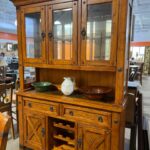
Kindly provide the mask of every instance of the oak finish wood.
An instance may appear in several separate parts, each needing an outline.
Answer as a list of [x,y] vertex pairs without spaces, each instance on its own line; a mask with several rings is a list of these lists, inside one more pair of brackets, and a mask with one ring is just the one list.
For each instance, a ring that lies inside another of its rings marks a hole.
[[0,114],[0,150],[6,150],[7,143],[8,137],[8,133],[10,128],[11,122],[11,118],[8,116],[4,116],[1,112]]
[[[126,1],[118,0],[80,0],[76,1],[72,0],[12,0],[17,8],[18,29],[19,53],[20,90],[18,91],[19,113],[20,149],[25,149],[25,147],[36,149],[41,149],[48,150],[53,148],[58,149],[62,146],[66,147],[63,142],[73,141],[73,149],[78,150],[86,150],[92,147],[92,150],[124,150],[124,145],[125,110],[127,99],[127,90],[128,66],[128,51],[131,31],[126,29],[130,24],[127,25],[127,21],[132,19],[127,17],[133,13],[128,10],[132,7],[132,2],[127,0]],[[85,56],[86,44],[86,40],[82,38],[81,33],[82,29],[86,28],[87,18],[87,4],[102,4],[104,3],[112,3],[112,25],[111,48],[111,56],[110,61],[87,61]],[[50,92],[41,93],[33,90],[26,90],[24,84],[24,67],[36,67],[36,81],[48,81],[60,86],[63,81],[63,77],[69,76],[75,79],[77,87],[84,86],[104,86],[112,88],[112,93],[110,93],[109,98],[105,98],[104,101],[95,101],[82,97],[65,96],[60,93],[58,94]],[[72,60],[68,61],[62,60],[55,60],[53,54],[53,39],[49,39],[48,33],[52,31],[52,22],[53,18],[52,11],[58,9],[69,8],[73,8],[73,23],[74,27],[73,34],[73,55]],[[26,58],[25,37],[24,14],[30,12],[37,12],[37,11],[42,13],[43,25],[41,29],[46,33],[42,49],[43,57],[39,59],[30,59]],[[69,122],[73,122],[74,126],[70,132],[73,132],[73,139],[68,139],[60,135],[65,134],[68,136],[69,127],[64,125]],[[53,121],[61,121],[55,127]],[[33,124],[38,125],[37,130],[33,128]],[[60,130],[64,130],[64,132],[57,134]],[[56,138],[61,140],[57,142]],[[29,134],[29,131],[34,134]]]

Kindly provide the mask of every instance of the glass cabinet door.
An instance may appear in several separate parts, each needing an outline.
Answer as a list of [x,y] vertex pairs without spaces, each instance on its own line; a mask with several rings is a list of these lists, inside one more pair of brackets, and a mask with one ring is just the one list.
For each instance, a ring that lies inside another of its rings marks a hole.
[[22,14],[23,19],[24,23],[23,22],[24,26],[23,38],[24,44],[23,46],[24,58],[26,62],[44,62],[46,61],[45,56],[45,38],[46,36],[44,24],[44,7],[38,7],[34,8],[34,6],[32,9],[28,8],[24,9],[24,11]]
[[[77,53],[76,50],[77,42],[76,44],[77,38],[77,2],[68,2],[70,3],[58,4],[50,6],[49,7],[49,23],[51,24],[49,28],[49,34],[48,32],[49,38],[49,44],[50,58],[50,62],[51,60],[53,64],[75,64],[76,62],[76,57]],[[51,21],[52,19],[52,23],[50,23]]]
[[[110,0],[106,0],[106,2],[99,0],[94,1],[92,0],[83,1],[82,7],[82,11],[87,13],[82,13],[82,27],[81,34],[82,44],[81,48],[82,58],[82,63],[85,64],[99,65],[108,64],[113,64],[114,56],[115,52],[115,48],[116,44],[112,42],[116,42],[115,38],[118,36],[113,35],[117,33],[116,31],[115,33],[116,28],[114,23],[113,23],[116,16],[114,15],[115,13],[115,9],[113,9],[113,2]],[[113,28],[113,33],[112,31]]]

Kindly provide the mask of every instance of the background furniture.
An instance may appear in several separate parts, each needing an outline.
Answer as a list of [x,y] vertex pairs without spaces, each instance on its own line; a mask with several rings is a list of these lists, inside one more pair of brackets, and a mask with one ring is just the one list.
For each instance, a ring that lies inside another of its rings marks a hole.
[[[128,100],[126,112],[126,127],[131,129],[130,138],[130,150],[136,150],[136,146],[138,145],[138,150],[143,150],[143,131],[142,108],[142,94],[140,93],[138,89],[139,83],[135,81],[133,82],[128,82]],[[138,135],[138,144],[136,144],[136,141]]]
[[126,112],[126,128],[130,128],[131,129],[130,134],[130,150],[136,150],[136,137],[138,121],[137,118],[137,108],[136,95],[132,94],[134,93],[129,93],[128,96],[128,102]]
[[[88,150],[94,150],[98,149],[107,150],[123,150],[124,144],[125,111],[127,98],[128,67],[128,48],[129,50],[132,13],[132,0],[128,1],[110,0],[80,0],[76,1],[72,0],[55,0],[51,1],[47,0],[30,0],[26,1],[20,0],[12,0],[17,7],[19,51],[19,58],[20,88],[18,94],[19,128],[20,138],[20,149],[28,148],[41,150],[56,149],[67,146],[69,149]],[[26,67],[35,67],[36,73],[36,82],[49,81],[56,85],[60,85],[66,75],[75,79],[77,87],[86,86],[103,86],[111,88],[112,92],[101,100],[88,99],[81,94],[74,93],[70,96],[64,96],[60,91],[40,93],[30,89],[25,88],[24,74]]]
[[6,150],[8,135],[8,134],[10,127],[11,121],[10,117],[6,116],[4,116],[1,112],[0,115],[0,150]]
[[12,137],[15,138],[14,131],[13,117],[12,112],[12,103],[13,87],[13,83],[7,83],[9,84],[4,83],[1,83],[0,86],[0,112],[7,112],[8,114],[11,118],[11,127]]

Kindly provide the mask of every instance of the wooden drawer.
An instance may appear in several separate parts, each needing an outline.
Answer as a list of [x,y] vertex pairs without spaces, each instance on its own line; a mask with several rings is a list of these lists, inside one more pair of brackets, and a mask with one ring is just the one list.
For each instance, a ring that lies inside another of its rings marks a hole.
[[62,115],[63,117],[67,117],[68,119],[68,117],[76,120],[76,119],[84,122],[88,122],[98,125],[107,127],[111,127],[111,113],[109,112],[102,111],[91,109],[84,108],[71,106],[69,105],[62,105]]
[[28,98],[23,98],[24,102],[24,108],[27,109],[28,109],[44,113],[48,113],[52,115],[59,115],[59,105],[58,103],[48,102],[43,103],[43,101],[41,100],[32,99]]

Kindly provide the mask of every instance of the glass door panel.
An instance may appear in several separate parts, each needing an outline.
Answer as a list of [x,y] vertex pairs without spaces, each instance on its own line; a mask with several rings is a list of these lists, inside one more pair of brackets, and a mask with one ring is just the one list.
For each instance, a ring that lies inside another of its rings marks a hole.
[[82,3],[82,12],[86,12],[82,14],[82,18],[81,39],[81,63],[84,65],[105,65],[114,66],[116,62],[116,55],[117,41],[118,21],[118,0],[108,0],[104,1],[100,0],[87,0],[83,0]]
[[46,36],[45,29],[46,31],[45,24],[45,7],[43,6],[39,7],[28,7],[22,8],[22,12],[23,30],[22,36],[23,42],[23,52],[24,62],[35,63],[42,63],[46,62],[45,46],[46,38],[45,40]]
[[39,13],[28,13],[30,14],[25,14],[25,21],[26,43],[26,57],[29,58],[40,58],[42,56],[41,45],[42,40],[41,35],[41,14]]
[[72,8],[67,9],[57,10],[53,11],[53,23],[54,41],[54,59],[63,60],[71,60],[72,58],[72,26],[73,17]]
[[110,60],[111,39],[112,20],[112,4],[110,3],[107,3],[103,4],[98,4],[88,5],[87,10],[87,31],[86,50],[86,60],[92,61],[99,60]]
[[[49,42],[50,60],[48,60],[54,64],[75,64],[77,60],[76,61],[77,57],[77,2],[67,2],[69,3],[51,5],[48,7],[49,13],[49,25],[50,23],[49,30]],[[52,23],[51,21],[52,19]]]

